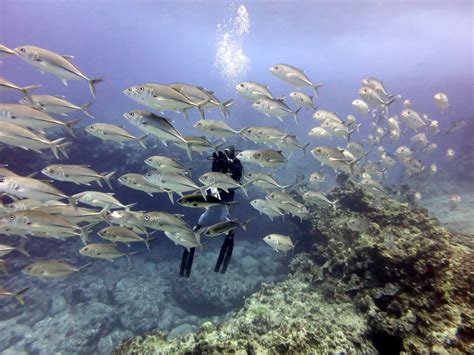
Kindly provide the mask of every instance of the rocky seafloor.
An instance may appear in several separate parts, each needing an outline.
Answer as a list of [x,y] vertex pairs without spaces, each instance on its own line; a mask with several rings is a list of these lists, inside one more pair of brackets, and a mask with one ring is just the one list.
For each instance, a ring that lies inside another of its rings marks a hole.
[[[330,199],[340,199],[340,208],[336,211],[315,205],[311,209],[311,227],[306,237],[313,244],[307,252],[296,254],[290,265],[290,276],[284,281],[263,284],[262,289],[246,299],[243,307],[228,320],[218,322],[206,321],[196,332],[171,339],[159,329],[142,336],[123,341],[115,350],[115,354],[187,353],[334,353],[430,353],[474,353],[474,319],[472,310],[474,277],[474,243],[470,236],[447,230],[424,209],[386,196],[375,198],[348,182],[333,189]],[[361,232],[350,230],[345,222],[350,218],[362,218],[370,222],[369,227]]]

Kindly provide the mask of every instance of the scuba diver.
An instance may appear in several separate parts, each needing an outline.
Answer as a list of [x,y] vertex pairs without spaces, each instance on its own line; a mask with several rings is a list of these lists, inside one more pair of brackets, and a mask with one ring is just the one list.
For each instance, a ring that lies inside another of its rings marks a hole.
[[[236,158],[234,145],[226,147],[223,151],[214,152],[212,156],[207,159],[213,159],[212,166],[212,171],[230,174],[233,179],[239,183],[243,175],[243,167],[239,159]],[[234,230],[227,232],[214,269],[215,272],[225,273],[227,269],[233,251],[234,235]],[[190,251],[184,249],[181,263],[180,276],[189,277],[191,270],[195,249],[190,247]],[[235,189],[230,189],[226,192],[220,189],[210,187],[211,194],[217,197],[224,202],[229,202],[234,201]],[[211,212],[211,207],[201,215],[196,226],[193,227],[193,231],[197,231],[202,228],[204,222]],[[220,221],[230,217],[226,209],[222,207],[220,215]]]

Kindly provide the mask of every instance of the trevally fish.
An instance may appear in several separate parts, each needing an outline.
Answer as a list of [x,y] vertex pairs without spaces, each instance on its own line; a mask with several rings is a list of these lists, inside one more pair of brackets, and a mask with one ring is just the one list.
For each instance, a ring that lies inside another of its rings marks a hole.
[[131,261],[130,256],[131,256],[137,253],[137,251],[126,253],[122,252],[116,248],[114,244],[92,243],[93,244],[88,244],[80,249],[79,252],[81,254],[89,257],[103,259],[112,261],[117,258],[124,256],[126,256],[131,265]]
[[261,149],[263,150],[258,150],[253,154],[254,162],[262,167],[276,167],[280,165],[288,162],[288,160],[283,156],[281,151],[277,151],[269,149]]
[[293,91],[295,92],[291,92],[289,96],[293,100],[295,104],[307,110],[315,110],[316,108],[313,104],[313,97],[299,91]]
[[125,119],[136,127],[148,134],[154,135],[167,147],[167,141],[180,142],[185,143],[189,157],[191,157],[191,151],[186,140],[180,132],[173,126],[169,120],[165,118],[152,113],[141,110],[133,110],[124,114]]
[[227,202],[221,200],[213,195],[208,195],[205,197],[200,194],[191,194],[183,196],[177,200],[177,203],[185,207],[196,208],[202,208],[207,209],[214,206],[224,206],[229,214],[230,210],[233,205],[238,204],[238,202],[234,201]]
[[198,178],[200,182],[204,185],[206,190],[211,187],[218,188],[224,190],[225,192],[229,192],[229,189],[234,189],[241,188],[247,198],[248,194],[246,188],[251,182],[246,183],[241,185],[240,183],[227,174],[219,172],[208,172],[203,174]]
[[67,80],[85,80],[89,83],[89,87],[92,95],[94,98],[96,93],[95,89],[95,85],[103,81],[102,78],[91,79],[84,74],[71,62],[72,56],[66,55],[61,55],[46,49],[28,45],[15,48],[14,50],[18,56],[26,62],[38,68],[42,72],[48,72],[56,76],[67,86]]
[[255,199],[251,201],[250,202],[251,206],[255,209],[261,214],[263,214],[267,215],[270,219],[272,222],[274,217],[284,216],[284,213],[270,202],[270,201],[263,199]]
[[201,242],[200,241],[200,234],[196,232],[191,231],[183,232],[178,232],[174,233],[166,231],[165,230],[165,235],[177,245],[180,245],[184,247],[190,252],[190,248],[194,248],[202,246]]
[[87,103],[83,105],[79,106],[73,104],[65,99],[64,96],[42,95],[30,95],[26,97],[19,100],[22,105],[29,105],[35,108],[49,113],[53,113],[65,116],[70,112],[77,110],[82,111],[87,117],[93,118],[92,114],[88,110],[92,103]]
[[50,149],[55,157],[59,160],[59,152],[68,159],[68,155],[65,149],[69,143],[63,141],[66,139],[64,137],[56,139],[52,141],[40,134],[35,133],[26,128],[18,126],[15,124],[0,121],[0,142],[26,150],[32,150],[41,154],[43,149]]
[[105,193],[97,191],[83,191],[70,197],[77,201],[91,206],[105,208],[103,207],[108,207],[109,209],[113,209],[122,208],[128,210],[137,204],[133,203],[129,205],[124,205],[114,197],[114,193]]
[[26,101],[31,100],[31,95],[28,93],[32,90],[42,87],[42,85],[31,85],[22,87],[13,83],[5,78],[0,76],[0,89],[7,90],[15,90],[20,91],[25,95],[26,99]]
[[300,88],[306,86],[310,86],[314,90],[316,98],[318,98],[318,89],[324,85],[320,84],[316,84],[311,82],[304,72],[304,71],[293,66],[286,64],[275,64],[269,69],[273,74],[279,78],[289,83],[297,88]]
[[62,260],[42,260],[31,264],[22,269],[22,272],[30,276],[38,277],[43,278],[52,278],[65,276],[73,273],[82,271],[82,270],[91,265],[91,263],[86,264],[78,268],[75,267]]
[[285,253],[293,249],[294,249],[295,245],[289,236],[278,234],[269,234],[263,238],[264,242],[268,244],[273,250],[277,252],[281,251]]
[[121,126],[113,124],[103,123],[95,123],[85,127],[86,132],[94,136],[103,140],[108,140],[120,143],[122,146],[124,142],[133,141],[137,141],[143,148],[147,148],[144,142],[148,135],[146,134],[140,137],[136,137],[128,132]]
[[118,180],[123,185],[136,190],[142,191],[146,193],[153,198],[153,193],[159,193],[164,191],[164,190],[150,183],[146,180],[142,174],[132,173],[128,173],[119,177]]
[[170,233],[187,232],[191,230],[190,226],[189,226],[185,220],[183,220],[183,215],[176,214],[172,214],[167,212],[159,211],[150,211],[143,213],[140,217],[140,222],[146,227],[151,229],[170,232]]
[[287,185],[282,185],[277,182],[273,177],[272,175],[261,172],[253,171],[245,173],[244,178],[245,179],[251,181],[253,185],[257,186],[263,189],[272,189],[276,188],[284,190],[285,189],[291,186],[291,184]]
[[235,88],[238,94],[247,99],[252,101],[252,102],[257,100],[261,98],[275,99],[268,89],[268,86],[254,82],[250,81],[245,81],[236,85]]
[[155,169],[162,171],[172,172],[177,173],[188,174],[191,169],[186,167],[176,159],[174,159],[166,156],[156,155],[147,158],[144,162],[149,166]]
[[91,169],[89,165],[75,165],[53,164],[55,165],[50,165],[42,169],[41,172],[45,175],[55,180],[72,182],[79,185],[81,184],[85,185],[90,186],[90,182],[96,181],[99,186],[102,187],[100,180],[104,180],[104,182],[108,185],[110,189],[113,189],[111,185],[110,179],[115,173],[115,171],[108,173],[100,174]]
[[269,99],[270,98],[262,98],[252,103],[252,107],[268,116],[275,116],[278,120],[283,121],[283,117],[290,115],[293,115],[296,123],[298,124],[298,114],[301,109],[301,107],[294,111],[282,101]]
[[144,242],[148,250],[150,250],[150,246],[149,241],[141,237],[136,233],[124,227],[118,226],[110,226],[102,229],[97,232],[100,237],[106,240],[113,242],[119,242],[127,244],[134,242]]
[[206,133],[217,136],[221,138],[225,141],[225,137],[240,134],[240,131],[234,129],[228,125],[223,121],[207,119],[203,120],[199,120],[193,124],[193,127]]
[[16,251],[24,255],[29,257],[31,256],[26,250],[26,240],[21,240],[19,244],[16,246],[12,246],[8,245],[0,244],[0,257],[2,257],[14,251]]
[[37,130],[42,133],[42,130],[50,127],[61,126],[65,127],[72,136],[76,137],[72,129],[72,125],[77,124],[82,119],[75,119],[68,122],[63,122],[54,118],[47,113],[29,106],[17,104],[8,104],[2,103],[0,106],[0,120],[17,125],[18,126],[31,128]]
[[205,228],[204,235],[208,237],[213,237],[225,234],[240,227],[241,228],[245,231],[250,220],[248,220],[245,222],[241,223],[239,222],[235,219],[231,220],[229,220],[217,223]]
[[206,197],[205,186],[199,186],[194,182],[190,179],[180,174],[175,173],[163,172],[157,170],[146,173],[144,176],[145,180],[154,185],[168,192],[169,197],[172,203],[174,203],[173,196],[172,197],[173,192],[177,193],[178,195],[183,196],[183,192],[186,192],[199,190],[204,197]]
[[363,86],[369,87],[376,91],[379,94],[387,96],[390,96],[386,90],[382,81],[372,77],[364,78],[361,82]]

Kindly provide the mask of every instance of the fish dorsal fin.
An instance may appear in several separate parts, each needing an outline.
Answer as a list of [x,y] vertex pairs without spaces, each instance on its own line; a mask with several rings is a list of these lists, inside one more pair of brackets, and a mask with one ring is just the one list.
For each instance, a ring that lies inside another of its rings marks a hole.
[[70,55],[66,55],[64,54],[60,56],[64,57],[63,58],[69,61],[75,58],[73,57],[75,56]]
[[63,95],[52,95],[53,97],[61,99],[64,99],[66,97]]

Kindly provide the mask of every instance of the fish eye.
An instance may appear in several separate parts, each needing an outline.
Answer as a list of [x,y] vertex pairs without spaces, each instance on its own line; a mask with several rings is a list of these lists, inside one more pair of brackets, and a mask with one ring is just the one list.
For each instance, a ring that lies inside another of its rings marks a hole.
[[199,205],[197,203],[193,203],[193,206],[197,207]]
[[319,153],[321,153],[321,149],[319,148],[315,150]]
[[144,220],[148,221],[149,219],[150,221],[150,216],[149,215],[145,215],[144,218]]
[[128,88],[127,91],[130,92],[132,91],[132,88]]
[[134,112],[130,112],[130,114],[129,112],[130,116],[134,116]]
[[139,87],[138,91],[139,90],[141,92],[145,91],[144,90],[144,87]]
[[15,215],[10,215],[9,218],[11,220],[15,220]]
[[278,70],[280,68],[277,66],[275,66],[274,69]]
[[242,87],[243,89],[244,85],[243,82],[242,84],[241,82],[240,87]]
[[82,249],[85,251],[88,251],[90,249],[86,247],[87,248]]
[[19,49],[21,52],[26,52],[25,47],[24,49],[23,47]]

